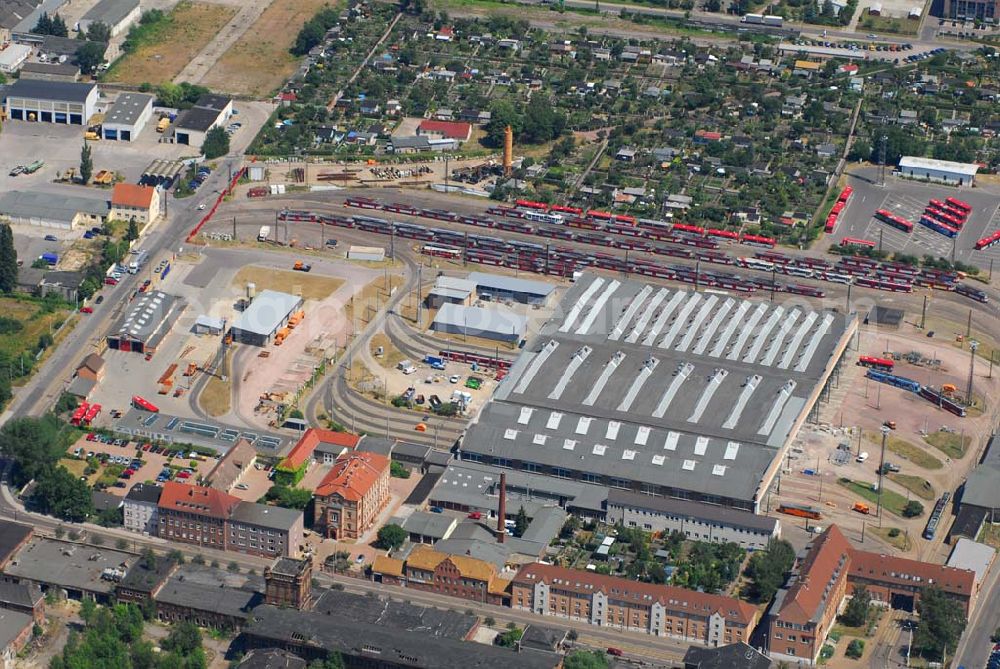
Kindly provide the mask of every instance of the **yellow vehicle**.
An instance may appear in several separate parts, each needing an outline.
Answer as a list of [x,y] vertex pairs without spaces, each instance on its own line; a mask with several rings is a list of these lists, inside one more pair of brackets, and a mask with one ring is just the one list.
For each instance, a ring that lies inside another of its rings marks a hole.
[[853,510],[862,514],[868,515],[870,513],[870,509],[869,505],[861,502],[856,502],[853,507]]
[[92,141],[99,141],[101,138],[99,134],[93,131],[89,130],[85,132],[85,140]]
[[170,121],[169,117],[164,117],[160,119],[155,130],[159,133],[163,133],[170,125]]

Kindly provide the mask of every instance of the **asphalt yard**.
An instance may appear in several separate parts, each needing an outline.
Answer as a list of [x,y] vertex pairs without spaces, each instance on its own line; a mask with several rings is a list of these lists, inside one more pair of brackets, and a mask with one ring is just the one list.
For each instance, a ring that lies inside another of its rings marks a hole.
[[[880,186],[867,179],[852,176],[848,179],[855,192],[843,214],[835,236],[836,243],[846,237],[866,239],[881,245],[885,250],[920,256],[930,254],[986,268],[992,261],[1000,261],[1000,245],[984,251],[974,251],[975,241],[1000,228],[1000,197],[993,186],[985,186],[974,190],[919,183],[900,179],[888,178],[886,187]],[[973,209],[959,235],[953,239],[928,228],[918,222],[930,199],[944,200],[952,196],[970,204]],[[913,223],[913,232],[908,234],[873,218],[877,209],[885,209]]]

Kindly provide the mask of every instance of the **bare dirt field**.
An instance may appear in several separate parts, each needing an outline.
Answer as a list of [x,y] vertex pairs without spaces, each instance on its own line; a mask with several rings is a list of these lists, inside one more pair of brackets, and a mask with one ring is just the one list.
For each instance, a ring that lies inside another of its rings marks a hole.
[[275,0],[233,46],[226,51],[203,80],[203,84],[213,89],[229,93],[257,96],[264,96],[277,89],[295,70],[296,58],[288,52],[303,24],[325,5],[330,4],[327,0]]
[[258,291],[266,289],[292,293],[298,295],[307,300],[311,299],[322,300],[327,298],[346,282],[342,279],[294,271],[285,271],[257,266],[247,266],[238,271],[233,280],[233,285],[239,288],[251,282],[255,284]]
[[130,84],[150,83],[154,85],[171,81],[218,33],[221,28],[227,24],[236,13],[236,8],[218,4],[185,2],[180,3],[170,14],[171,20],[158,34],[152,42],[125,56],[108,72],[105,79],[114,82]]

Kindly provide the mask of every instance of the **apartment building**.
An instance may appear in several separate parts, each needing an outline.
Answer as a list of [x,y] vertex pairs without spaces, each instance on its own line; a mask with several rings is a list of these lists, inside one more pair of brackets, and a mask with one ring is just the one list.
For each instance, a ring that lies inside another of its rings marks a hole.
[[159,502],[163,489],[158,485],[146,483],[138,483],[131,488],[123,501],[123,525],[126,530],[142,534],[156,536],[159,524],[159,515],[158,510]]
[[373,526],[379,514],[389,502],[390,460],[384,456],[369,452],[347,452],[336,460],[332,468],[317,487],[314,494],[315,510],[315,525],[327,538],[342,539],[357,539]]
[[537,614],[555,616],[621,630],[673,637],[710,646],[719,646],[748,640],[758,618],[758,612],[752,605],[730,597],[699,592],[672,586],[658,585],[545,564],[537,563],[524,566],[512,581],[511,608],[531,611]]
[[373,575],[382,582],[494,605],[508,605],[510,580],[500,576],[495,565],[486,561],[462,555],[452,555],[434,550],[428,546],[422,544],[415,547],[405,561],[383,556],[378,557],[373,566]]

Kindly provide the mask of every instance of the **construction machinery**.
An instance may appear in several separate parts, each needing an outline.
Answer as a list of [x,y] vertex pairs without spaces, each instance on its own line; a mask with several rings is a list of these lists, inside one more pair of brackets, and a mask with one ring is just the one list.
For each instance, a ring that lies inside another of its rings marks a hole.
[[311,265],[303,262],[300,259],[293,264],[293,270],[297,271],[306,272],[311,272]]

